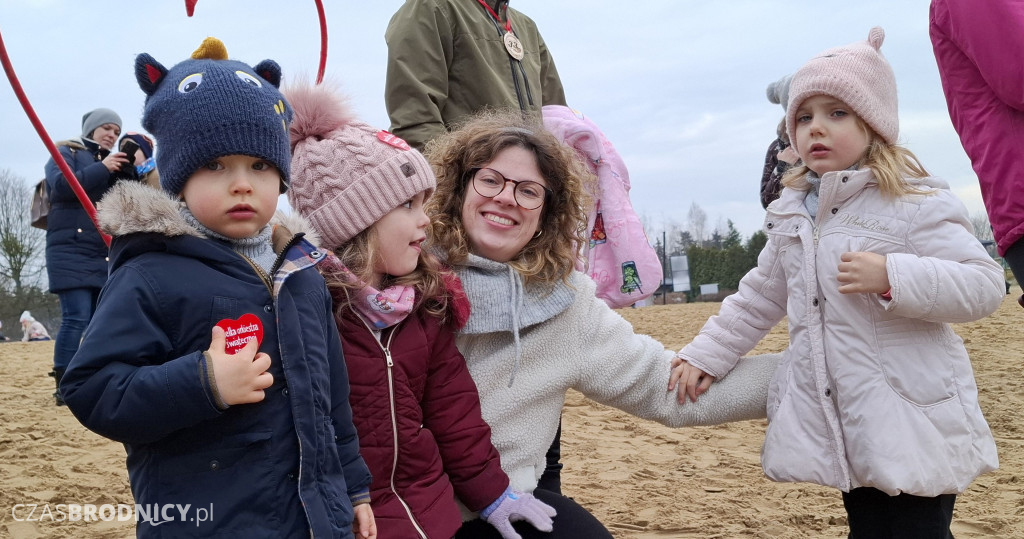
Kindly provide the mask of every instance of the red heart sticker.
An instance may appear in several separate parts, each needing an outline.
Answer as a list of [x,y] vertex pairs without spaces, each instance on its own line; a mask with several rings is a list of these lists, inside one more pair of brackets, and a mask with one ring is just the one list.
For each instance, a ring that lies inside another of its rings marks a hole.
[[225,332],[225,351],[229,354],[235,354],[240,350],[245,347],[248,342],[255,339],[258,347],[262,341],[263,335],[263,327],[259,318],[255,315],[251,313],[243,314],[239,319],[223,319],[216,324],[217,327],[221,327]]

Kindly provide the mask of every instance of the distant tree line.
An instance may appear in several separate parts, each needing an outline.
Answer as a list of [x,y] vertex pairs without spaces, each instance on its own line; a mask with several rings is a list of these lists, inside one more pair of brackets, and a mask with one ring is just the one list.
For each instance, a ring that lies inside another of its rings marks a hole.
[[[741,278],[757,265],[757,258],[767,241],[767,237],[762,230],[755,231],[745,242],[731,220],[719,221],[718,225],[708,234],[707,214],[694,202],[687,213],[686,226],[671,222],[659,233],[653,233],[648,221],[646,229],[649,238],[654,240],[654,247],[663,263],[664,275],[669,276],[671,269],[669,265],[672,256],[687,255],[691,289],[688,297],[692,301],[699,292],[699,285],[717,283],[722,291],[736,291]],[[976,236],[984,245],[992,246],[992,231],[985,212],[970,215]],[[994,254],[994,247],[990,247],[990,252]]]

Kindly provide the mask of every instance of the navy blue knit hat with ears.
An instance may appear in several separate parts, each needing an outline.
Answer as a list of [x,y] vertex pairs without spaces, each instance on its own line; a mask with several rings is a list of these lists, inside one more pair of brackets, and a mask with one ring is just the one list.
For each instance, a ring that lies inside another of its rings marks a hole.
[[265,60],[253,67],[238,61],[228,60],[225,45],[215,38],[208,37],[189,59],[181,62],[168,70],[147,53],[138,54],[135,64],[136,78],[146,97],[142,125],[157,141],[156,163],[159,170],[161,187],[168,193],[179,195],[189,177],[202,166],[217,158],[235,154],[261,158],[273,163],[281,172],[281,193],[285,192],[288,186],[290,167],[290,151],[288,127],[293,111],[278,89],[281,82],[281,67],[273,60]]

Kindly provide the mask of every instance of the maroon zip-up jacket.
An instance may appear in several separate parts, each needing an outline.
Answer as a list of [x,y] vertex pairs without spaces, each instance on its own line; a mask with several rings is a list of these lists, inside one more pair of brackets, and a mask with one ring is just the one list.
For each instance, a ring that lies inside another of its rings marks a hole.
[[[360,451],[372,474],[371,503],[380,538],[451,538],[461,526],[462,518],[455,501],[456,496],[472,511],[480,511],[501,496],[510,481],[501,468],[499,454],[491,443],[491,428],[482,420],[477,388],[455,343],[455,327],[418,310],[397,325],[382,331],[380,341],[350,308],[345,308],[337,320],[350,379],[350,400],[360,443]],[[456,319],[468,311],[468,302],[456,281],[454,291]]]

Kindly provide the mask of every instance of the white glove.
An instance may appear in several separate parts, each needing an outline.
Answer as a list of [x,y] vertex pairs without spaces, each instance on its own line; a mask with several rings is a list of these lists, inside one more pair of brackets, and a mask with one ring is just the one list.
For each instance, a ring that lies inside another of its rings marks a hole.
[[480,516],[497,529],[504,539],[522,539],[514,529],[511,522],[526,521],[539,531],[546,532],[552,531],[553,523],[552,519],[557,514],[554,508],[540,501],[531,494],[517,491],[508,486],[501,496],[481,512]]

